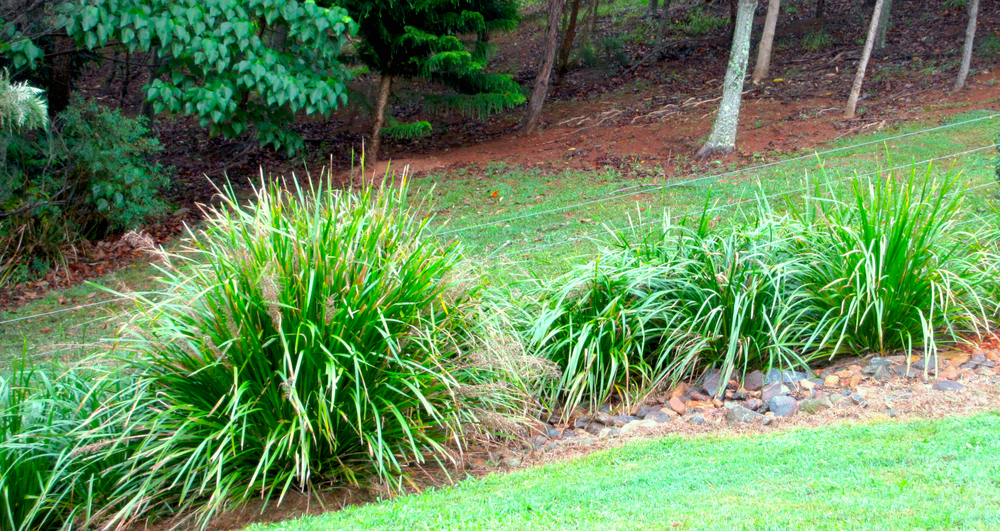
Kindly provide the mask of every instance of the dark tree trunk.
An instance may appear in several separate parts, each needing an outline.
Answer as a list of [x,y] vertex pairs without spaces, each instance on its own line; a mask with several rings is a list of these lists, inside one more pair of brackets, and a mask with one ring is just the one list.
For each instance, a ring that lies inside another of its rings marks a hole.
[[818,0],[815,13],[815,18],[817,19],[822,18],[824,14],[825,4],[825,0]]
[[373,168],[378,161],[381,142],[381,135],[385,120],[385,115],[389,97],[391,90],[392,76],[383,74],[380,81],[379,91],[376,106],[376,110],[375,123],[373,128],[371,144],[364,155],[365,159],[364,164],[368,167]]
[[649,0],[648,8],[648,16],[656,16],[658,9],[658,0]]
[[72,87],[72,71],[74,56],[73,50],[75,45],[70,37],[63,35],[53,37],[53,49],[55,53],[50,64],[51,72],[48,79],[46,96],[48,101],[49,114],[53,116],[63,111],[69,106]]
[[660,21],[658,25],[656,41],[658,46],[663,46],[666,33],[666,28],[670,20],[670,6],[671,0],[664,0],[664,4]]
[[546,40],[542,59],[530,98],[528,107],[528,111],[522,131],[523,134],[531,134],[537,127],[541,117],[541,113],[547,94],[558,45],[559,27],[565,0],[550,0]]
[[580,0],[572,0],[571,10],[565,34],[559,50],[557,65],[557,79],[561,80],[568,69],[569,58],[576,34],[577,23],[580,3]]

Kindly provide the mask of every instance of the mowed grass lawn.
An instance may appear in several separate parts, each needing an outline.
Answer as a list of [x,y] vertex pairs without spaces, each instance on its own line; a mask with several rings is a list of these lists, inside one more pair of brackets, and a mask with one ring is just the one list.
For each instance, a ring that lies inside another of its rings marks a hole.
[[251,528],[260,531],[375,530],[537,530],[560,529],[629,530],[689,529],[694,530],[829,530],[1000,529],[1000,413],[927,421],[891,422],[793,431],[765,436],[685,439],[669,437],[602,451],[578,459],[462,483],[454,487],[318,516]]

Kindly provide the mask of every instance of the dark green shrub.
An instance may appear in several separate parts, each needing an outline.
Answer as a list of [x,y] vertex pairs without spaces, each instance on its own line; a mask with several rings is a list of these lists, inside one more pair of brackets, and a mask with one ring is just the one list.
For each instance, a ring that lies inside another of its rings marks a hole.
[[0,265],[0,282],[16,264],[25,264],[32,257],[47,261],[57,258],[62,247],[79,237],[100,237],[107,233],[133,228],[164,212],[166,206],[158,197],[159,191],[168,184],[164,169],[151,158],[161,149],[157,139],[149,137],[143,118],[129,118],[91,102],[78,101],[54,120],[48,132],[35,132],[9,135],[4,164],[0,171],[0,253],[5,259]]

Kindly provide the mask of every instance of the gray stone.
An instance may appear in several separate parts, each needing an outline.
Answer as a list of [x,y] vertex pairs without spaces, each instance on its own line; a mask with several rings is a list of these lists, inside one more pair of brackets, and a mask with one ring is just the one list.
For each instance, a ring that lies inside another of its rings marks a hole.
[[767,426],[775,422],[776,417],[772,416],[764,416],[762,420],[762,425]]
[[557,429],[553,428],[549,428],[547,431],[547,436],[551,439],[556,438],[562,436],[563,432],[562,430]]
[[[639,408],[640,409],[636,412],[636,416],[642,418],[649,414],[651,408],[649,406],[646,406]],[[653,406],[656,407],[660,407],[658,406]]]
[[729,407],[727,405],[726,419],[731,422],[737,422],[748,423],[759,418],[764,418],[761,414],[753,411],[742,406],[736,405]]
[[850,401],[848,397],[843,394],[837,393],[836,394],[830,395],[829,398],[831,402],[834,406],[839,406],[843,401],[845,404]]
[[630,422],[638,420],[642,420],[639,416],[619,416],[618,417],[614,417],[613,422],[614,427],[621,427]]
[[577,418],[574,422],[574,427],[578,429],[585,429],[588,425],[592,424],[592,419],[589,417],[584,416],[584,417]]
[[743,401],[748,399],[749,395],[747,390],[743,388],[740,388],[732,394],[732,399],[736,401]]
[[669,414],[662,410],[646,416],[644,420],[652,420],[658,423],[664,423],[669,422],[672,418]]
[[980,364],[988,360],[987,359],[985,355],[986,354],[979,353],[981,354],[977,354],[973,355],[970,361],[975,363],[979,363]]
[[693,423],[691,424],[701,425],[705,424],[707,421],[703,416],[699,415],[693,415],[689,417],[689,422]]
[[949,380],[943,380],[935,383],[932,387],[932,389],[942,391],[960,391],[964,389],[964,386],[960,383]]
[[744,406],[751,410],[758,411],[765,405],[763,401],[759,399],[749,399],[745,401]]
[[508,467],[516,467],[520,466],[522,460],[516,457],[509,457],[502,460],[502,464]]
[[815,414],[823,410],[832,408],[833,405],[827,396],[820,398],[812,398],[803,400],[799,405],[799,407],[804,413]]
[[658,405],[650,407],[649,407],[645,413],[646,414],[636,415],[642,418],[646,418],[645,417],[656,413],[662,410],[662,407]]
[[755,391],[759,390],[764,386],[765,376],[761,371],[755,371],[745,376],[743,384],[744,388],[749,391]]
[[893,409],[889,409],[887,412],[890,418],[895,418],[899,413],[897,410]]
[[550,439],[544,435],[536,435],[532,440],[532,445],[533,449],[537,449],[545,445]]
[[851,393],[850,397],[853,402],[858,405],[864,404],[865,400],[860,394],[856,393]]
[[888,366],[892,365],[892,361],[882,357],[873,357],[869,362],[869,366]]
[[726,386],[726,382],[722,382],[722,376],[721,371],[714,369],[706,374],[701,383],[702,390],[710,397],[717,397]]
[[769,403],[771,398],[775,396],[786,395],[792,391],[788,387],[780,383],[773,383],[765,386],[762,392],[762,399],[765,403]]
[[770,399],[768,403],[768,410],[778,417],[788,417],[793,415],[797,412],[799,405],[795,399],[791,397],[782,395],[778,395]]
[[610,405],[606,403],[604,403],[599,407],[598,412],[601,413],[610,413],[612,409]]
[[825,380],[820,378],[808,378],[807,380],[811,383],[816,387],[823,387],[825,383]]
[[778,382],[791,383],[795,383],[801,380],[808,378],[807,374],[800,372],[788,370],[784,371],[780,371],[776,369],[770,369],[766,376],[765,385]]
[[615,436],[619,435],[619,428],[609,427],[601,430],[597,433],[598,438],[606,438]]
[[606,426],[615,426],[615,416],[608,413],[603,412],[599,412],[594,415],[594,420]]
[[606,428],[606,426],[600,423],[595,422],[588,425],[585,429],[585,431],[591,434],[595,435],[602,430]]

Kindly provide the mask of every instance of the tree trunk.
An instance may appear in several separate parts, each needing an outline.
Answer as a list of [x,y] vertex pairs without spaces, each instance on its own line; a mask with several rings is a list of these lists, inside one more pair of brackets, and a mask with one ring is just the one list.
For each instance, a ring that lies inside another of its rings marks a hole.
[[523,134],[531,134],[537,127],[541,117],[541,112],[546,98],[558,44],[559,30],[559,24],[565,0],[550,0],[546,41],[543,51],[543,56],[530,98],[528,107],[528,111],[522,131]]
[[573,44],[576,34],[576,30],[579,10],[580,0],[572,0],[572,5],[567,27],[558,55],[557,79],[561,80],[568,69],[568,63]]
[[380,81],[379,92],[376,106],[375,123],[373,128],[371,145],[364,154],[364,165],[373,169],[379,158],[379,153],[381,142],[381,135],[385,120],[385,114],[391,89],[392,80],[392,76],[383,74]]
[[969,18],[963,50],[963,55],[959,73],[954,89],[959,91],[964,87],[970,68],[971,59],[976,29],[979,0],[970,0],[971,2],[968,6],[969,14]]
[[735,27],[736,31],[734,37],[727,70],[724,82],[722,98],[710,138],[695,156],[695,161],[702,161],[717,154],[727,155],[735,149],[735,142],[745,76],[749,57],[750,39],[757,0],[739,0]]
[[780,9],[780,0],[770,0],[762,36],[759,46],[757,59],[752,78],[754,84],[760,83],[768,76],[772,52],[772,48],[778,14]]
[[882,50],[885,48],[888,29],[889,29],[892,0],[884,0],[882,6],[876,38],[875,45],[875,49]]
[[648,7],[648,11],[647,16],[656,16],[658,9],[658,0],[649,0]]
[[738,5],[739,0],[729,0],[730,16],[729,33],[728,37],[730,46],[734,43],[737,29]]
[[865,45],[845,111],[845,119],[854,119],[858,99],[864,79],[865,73],[872,51],[877,31],[883,4],[885,0],[877,0],[873,13],[871,22]]
[[664,3],[660,22],[658,26],[656,41],[658,46],[663,46],[666,33],[666,29],[670,21],[670,6],[671,0],[664,0]]
[[824,14],[825,4],[825,0],[818,0],[815,13],[815,18],[817,19],[822,18]]

